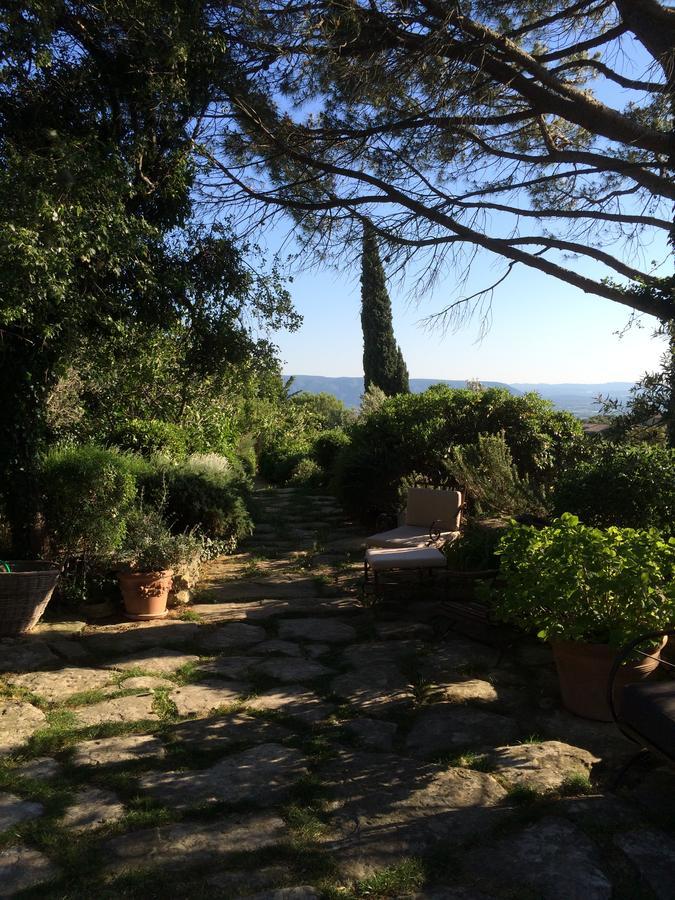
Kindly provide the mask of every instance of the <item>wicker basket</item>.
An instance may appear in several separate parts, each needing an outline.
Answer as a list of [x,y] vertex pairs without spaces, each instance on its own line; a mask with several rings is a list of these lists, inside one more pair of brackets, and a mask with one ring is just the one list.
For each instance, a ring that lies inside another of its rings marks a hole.
[[30,630],[37,624],[49,601],[59,578],[60,568],[52,563],[39,561],[15,561],[9,560],[10,572],[0,570],[0,635],[4,636],[21,634]]

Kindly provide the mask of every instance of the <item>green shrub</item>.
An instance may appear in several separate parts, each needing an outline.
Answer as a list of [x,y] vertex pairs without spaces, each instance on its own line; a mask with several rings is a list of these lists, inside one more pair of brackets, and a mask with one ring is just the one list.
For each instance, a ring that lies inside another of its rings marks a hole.
[[136,495],[136,481],[128,457],[118,451],[90,445],[52,449],[39,464],[45,521],[49,542],[60,557],[77,556],[105,556],[118,549],[125,533],[127,519]]
[[201,554],[201,545],[196,536],[190,533],[172,534],[158,509],[146,507],[132,509],[127,518],[127,527],[117,560],[127,569],[134,572],[154,572],[173,569],[190,562]]
[[190,436],[181,426],[156,419],[131,419],[111,433],[108,438],[109,442],[121,449],[140,454],[147,457],[157,453],[164,454],[173,459],[180,459],[186,456],[190,447]]
[[300,444],[280,441],[275,445],[268,445],[259,453],[259,472],[261,476],[272,484],[281,485],[286,484],[301,461],[310,455],[310,444],[306,442]]
[[465,572],[494,570],[499,568],[500,561],[496,553],[497,547],[508,526],[487,526],[477,522],[468,526],[463,532],[459,538],[449,543],[445,548],[445,554],[448,561],[448,567],[452,570]]
[[336,461],[338,455],[342,449],[349,445],[350,439],[349,435],[341,428],[334,428],[322,432],[314,439],[312,450],[312,455],[314,460],[322,470],[329,474],[333,471]]
[[629,446],[600,443],[592,461],[583,462],[564,471],[555,488],[553,500],[556,513],[571,512],[588,524],[606,527],[612,525],[637,528],[655,527],[672,534],[675,529],[675,451],[648,445]]
[[534,490],[546,489],[560,469],[580,457],[585,441],[580,422],[568,413],[556,411],[551,404],[534,394],[515,396],[503,389],[472,390],[466,389],[454,390],[442,385],[437,385],[420,394],[401,395],[389,398],[379,407],[360,419],[351,429],[351,443],[342,450],[337,460],[336,486],[346,508],[366,522],[372,522],[379,512],[393,512],[396,508],[400,481],[415,472],[437,486],[454,486],[454,479],[449,475],[446,463],[451,446],[477,443],[479,435],[503,432],[518,475],[529,480]]
[[643,633],[668,627],[675,617],[675,538],[665,539],[658,531],[611,527],[600,529],[582,525],[576,516],[565,514],[543,529],[512,524],[496,548],[501,562],[500,571],[506,585],[494,600],[494,611],[502,619],[526,630],[535,630],[540,638],[608,643],[618,647]]
[[204,536],[220,543],[223,550],[233,549],[241,538],[251,532],[252,525],[246,502],[248,484],[227,458],[214,454],[197,454],[179,464],[161,466],[143,482],[144,496],[148,502],[161,509],[173,530],[181,532],[196,529]]
[[446,462],[448,472],[453,481],[465,492],[475,514],[483,516],[514,516],[526,513],[540,516],[546,513],[543,491],[532,488],[528,475],[521,476],[516,468],[503,431],[497,434],[479,434],[476,443],[451,447]]
[[292,474],[289,480],[289,484],[308,488],[319,487],[325,481],[325,471],[312,459],[303,457],[297,465]]

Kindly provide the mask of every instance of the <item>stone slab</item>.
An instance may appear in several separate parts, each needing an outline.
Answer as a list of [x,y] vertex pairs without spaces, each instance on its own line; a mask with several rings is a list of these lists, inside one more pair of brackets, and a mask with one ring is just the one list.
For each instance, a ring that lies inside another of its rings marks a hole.
[[221,707],[226,707],[239,702],[251,691],[250,685],[238,682],[226,682],[218,680],[209,680],[198,683],[185,685],[177,688],[168,696],[176,705],[179,716],[204,715]]
[[672,900],[675,896],[675,884],[673,874],[675,870],[675,841],[672,836],[653,828],[642,828],[617,835],[614,840],[615,845],[627,855],[639,871],[642,879],[651,889],[658,900]]
[[299,644],[290,641],[278,639],[271,639],[263,642],[257,645],[255,649],[256,654],[261,655],[280,655],[294,657],[298,657],[302,656],[302,650]]
[[420,667],[421,674],[430,681],[443,684],[457,679],[460,670],[470,669],[491,671],[496,666],[499,656],[498,650],[468,639],[461,638],[453,635],[440,644],[430,648],[430,652]]
[[[322,895],[314,887],[307,885],[288,887],[274,890],[269,890],[246,895],[247,900],[318,900]],[[243,896],[237,899],[243,900]]]
[[328,718],[335,711],[335,706],[325,702],[316,694],[299,685],[289,685],[285,687],[263,692],[247,700],[245,705],[254,710],[263,711],[278,712],[301,721],[307,724],[316,724]]
[[0,704],[0,754],[11,752],[21,746],[38,730],[46,726],[46,718],[44,713],[36,707],[30,704],[12,700],[2,700]]
[[403,858],[425,854],[441,843],[455,847],[473,836],[487,832],[509,814],[501,804],[507,792],[490,775],[463,769],[444,769],[430,764],[381,753],[345,752],[319,770],[319,776],[327,788],[332,815],[329,821],[329,833],[323,841],[343,874],[351,878],[367,877],[385,867],[399,864]]
[[106,723],[126,723],[144,720],[156,721],[160,718],[153,710],[153,697],[149,695],[138,695],[107,700],[87,706],[79,707],[74,711],[78,723],[82,726],[91,726]]
[[408,658],[414,658],[424,646],[419,641],[411,640],[401,640],[399,641],[371,641],[363,643],[354,644],[345,649],[342,655],[344,662],[352,668],[364,668],[375,665],[396,665]]
[[331,683],[331,689],[334,694],[347,701],[362,714],[369,717],[386,717],[396,709],[411,705],[414,699],[410,683],[395,666],[380,665],[367,668],[357,669],[336,677]]
[[370,750],[391,751],[394,737],[398,726],[394,723],[364,717],[354,719],[347,723],[345,728],[357,741],[360,746]]
[[21,823],[38,817],[42,815],[44,811],[42,804],[25,800],[13,794],[5,792],[0,792],[0,833]]
[[166,734],[168,740],[199,751],[228,751],[240,745],[282,741],[293,733],[277,723],[258,717],[238,713],[223,717],[200,719],[183,722],[169,728]]
[[489,757],[495,771],[511,786],[524,786],[543,791],[557,789],[569,778],[575,776],[588,776],[592,768],[600,760],[586,750],[556,741],[548,741],[540,743],[526,744],[496,748]]
[[91,655],[85,647],[77,640],[64,638],[64,639],[49,640],[49,648],[59,656],[69,661],[77,662],[85,659],[89,659]]
[[76,694],[101,688],[110,684],[113,678],[109,671],[85,667],[67,667],[53,671],[35,672],[10,676],[11,683],[42,697],[51,702],[60,702]]
[[133,676],[124,680],[120,685],[120,690],[144,690],[173,689],[175,686],[175,682],[155,676]]
[[0,672],[29,672],[52,665],[56,665],[60,663],[59,657],[54,654],[45,643],[38,641],[27,643],[15,643],[11,638],[0,642]]
[[398,620],[387,622],[380,622],[375,627],[375,631],[379,639],[384,640],[396,640],[413,638],[428,639],[433,638],[434,632],[432,627],[424,623],[417,621],[403,621]]
[[285,798],[293,785],[301,777],[307,774],[306,761],[299,751],[276,743],[265,743],[248,750],[230,755],[208,769],[173,772],[151,773],[139,777],[139,788],[156,799],[174,808],[181,808],[219,802],[232,803],[245,802],[259,806],[271,806]]
[[74,765],[96,767],[144,760],[161,759],[165,754],[164,746],[159,739],[151,735],[126,735],[115,737],[97,739],[83,742],[76,746],[70,762]]
[[470,679],[470,680],[454,682],[442,686],[441,692],[444,702],[461,704],[474,702],[483,703],[495,702],[498,698],[498,694],[494,687],[490,682],[478,679]]
[[332,670],[314,661],[304,659],[284,658],[272,658],[256,664],[252,669],[258,673],[286,684],[301,683],[334,674]]
[[173,673],[185,665],[200,661],[197,655],[186,654],[179,651],[161,647],[151,647],[134,654],[132,657],[116,660],[106,664],[107,668],[125,671],[136,669],[146,670],[151,672],[168,673]]
[[116,795],[109,791],[89,786],[77,791],[72,802],[59,824],[76,832],[85,832],[94,830],[107,824],[118,820],[124,816],[125,808]]
[[206,632],[200,637],[199,645],[209,651],[218,651],[249,647],[267,640],[267,633],[263,627],[245,623],[233,622],[211,631]]
[[0,852],[0,897],[12,897],[21,892],[57,878],[60,874],[58,869],[47,856],[33,849],[23,845],[16,845]]
[[282,639],[311,641],[331,644],[336,643],[344,643],[355,640],[357,635],[356,631],[352,626],[337,619],[323,618],[313,618],[292,619],[281,623],[279,627],[279,635]]
[[39,781],[49,780],[59,774],[61,770],[61,765],[55,760],[49,757],[41,757],[32,760],[16,769],[16,773],[21,777]]
[[202,660],[199,665],[200,672],[218,676],[222,678],[235,680],[245,677],[252,665],[260,660],[260,657],[237,656],[233,657],[222,655],[213,658],[209,660]]
[[155,647],[174,647],[193,642],[199,632],[200,624],[174,619],[141,623],[131,626],[98,626],[95,633],[82,635],[81,639],[83,646],[91,652],[103,655],[114,655],[134,652]]
[[278,815],[257,813],[232,816],[205,824],[192,822],[164,826],[128,833],[103,844],[103,858],[107,860],[106,869],[114,874],[136,869],[157,868],[163,870],[179,870],[185,867],[203,865],[210,866],[238,854],[257,851],[282,843],[287,835],[284,821]]
[[502,744],[504,740],[515,742],[519,734],[519,728],[514,720],[498,714],[451,704],[440,704],[429,707],[417,716],[406,742],[406,750],[413,755],[426,759],[433,759],[446,753],[462,750],[477,750]]
[[465,871],[478,886],[502,892],[505,888],[520,891],[524,886],[544,900],[609,900],[613,894],[612,886],[601,866],[601,858],[598,850],[579,828],[571,823],[551,816],[546,817],[523,829],[498,841],[480,846],[466,854],[464,862]]

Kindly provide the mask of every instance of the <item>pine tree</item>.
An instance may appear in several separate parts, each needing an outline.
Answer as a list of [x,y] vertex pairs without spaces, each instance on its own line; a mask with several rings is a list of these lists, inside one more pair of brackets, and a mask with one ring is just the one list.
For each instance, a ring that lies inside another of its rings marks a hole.
[[402,353],[396,342],[393,330],[391,303],[386,287],[386,281],[373,228],[364,227],[361,284],[361,317],[364,345],[363,363],[364,367],[364,387],[366,391],[374,384],[389,396],[409,392],[409,376]]

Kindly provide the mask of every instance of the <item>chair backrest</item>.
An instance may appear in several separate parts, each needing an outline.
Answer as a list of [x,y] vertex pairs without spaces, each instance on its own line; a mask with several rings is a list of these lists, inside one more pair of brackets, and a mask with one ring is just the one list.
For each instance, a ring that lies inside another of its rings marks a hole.
[[405,525],[419,526],[428,528],[433,522],[437,522],[441,531],[458,531],[460,526],[462,506],[462,494],[458,491],[416,487],[408,489]]

